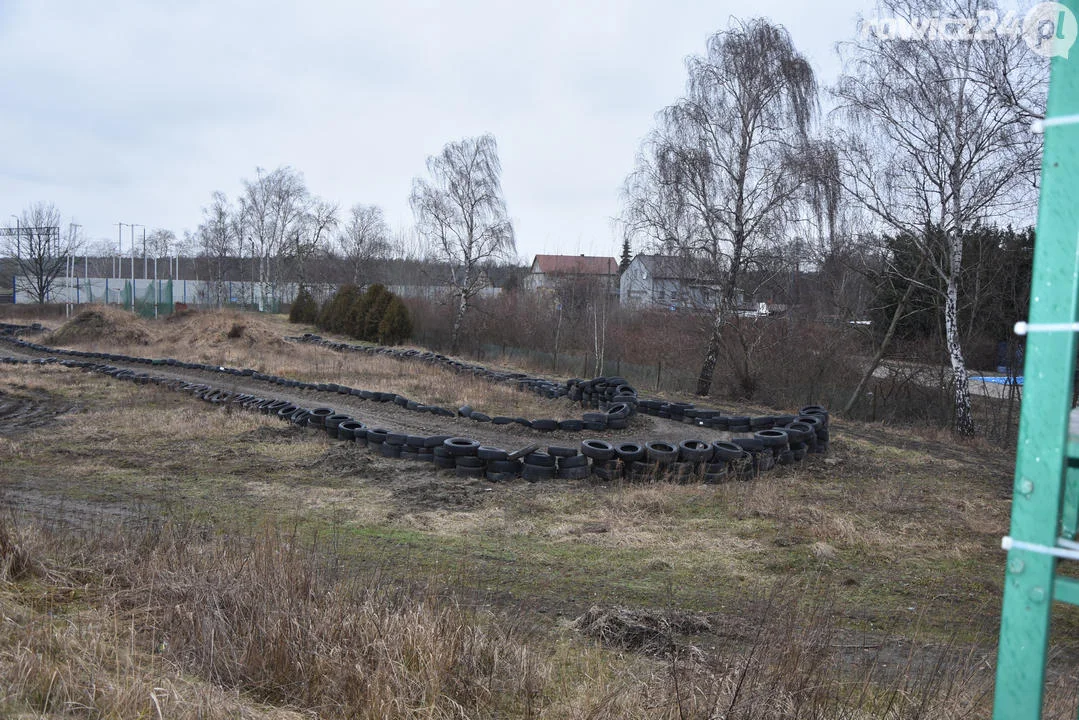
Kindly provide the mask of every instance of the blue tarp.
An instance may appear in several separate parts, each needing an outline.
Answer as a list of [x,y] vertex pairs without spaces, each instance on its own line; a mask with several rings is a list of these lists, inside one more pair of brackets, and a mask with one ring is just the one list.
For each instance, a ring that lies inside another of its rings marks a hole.
[[986,383],[1002,384],[1006,385],[1014,383],[1016,385],[1023,385],[1023,377],[1019,376],[1012,378],[1005,376],[972,376],[969,381],[975,382],[980,381]]

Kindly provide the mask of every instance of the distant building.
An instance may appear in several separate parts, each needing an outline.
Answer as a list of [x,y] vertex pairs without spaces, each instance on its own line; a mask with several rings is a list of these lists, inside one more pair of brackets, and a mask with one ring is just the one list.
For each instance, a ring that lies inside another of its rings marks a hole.
[[608,288],[610,292],[617,293],[619,278],[618,262],[612,257],[600,257],[580,255],[536,255],[529,272],[524,281],[524,287],[529,290],[554,289],[566,281],[597,281]]
[[700,307],[711,302],[715,288],[697,282],[691,265],[683,258],[672,256],[637,254],[621,277],[620,299],[623,306],[650,306],[674,308]]

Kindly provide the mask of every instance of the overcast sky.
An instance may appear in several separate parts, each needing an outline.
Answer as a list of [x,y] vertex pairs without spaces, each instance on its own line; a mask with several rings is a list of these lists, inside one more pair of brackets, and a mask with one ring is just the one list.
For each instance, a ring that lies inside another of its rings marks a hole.
[[346,208],[357,202],[380,204],[394,228],[413,223],[407,200],[413,176],[423,173],[425,159],[451,140],[491,131],[498,140],[506,201],[517,232],[519,255],[528,262],[536,252],[616,255],[620,244],[610,220],[620,213],[620,187],[657,110],[676,99],[684,87],[686,55],[703,52],[706,37],[739,16],[762,15],[788,28],[797,47],[813,62],[822,83],[832,83],[839,70],[833,44],[855,36],[858,13],[874,14],[871,0],[761,0],[751,6],[729,0],[672,0],[574,1],[561,4],[498,2],[205,2],[0,0],[0,224],[15,223],[6,216],[37,200],[51,201],[91,239],[117,237],[116,221],[182,231],[195,229],[214,189],[234,197],[255,168],[290,165],[302,172],[311,191]]

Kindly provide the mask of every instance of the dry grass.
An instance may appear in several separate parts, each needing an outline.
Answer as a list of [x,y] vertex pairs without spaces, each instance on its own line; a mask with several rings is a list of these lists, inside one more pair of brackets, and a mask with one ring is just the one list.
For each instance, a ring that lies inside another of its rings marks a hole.
[[[80,713],[97,717],[202,717],[203,708],[214,707],[211,717],[237,717],[239,707],[266,704],[314,711],[321,717],[378,718],[492,717],[527,709],[546,680],[519,632],[443,598],[388,586],[375,577],[343,581],[309,548],[301,548],[299,539],[269,528],[251,537],[206,535],[196,528],[168,525],[146,531],[77,536],[50,534],[32,526],[23,529],[19,542],[0,545],[6,566],[11,558],[67,556],[66,563],[38,559],[34,582],[8,577],[1,596],[8,650],[0,655],[0,673],[7,691],[0,705],[10,713]],[[42,592],[49,600],[39,608]]]
[[518,392],[509,385],[495,384],[416,361],[402,361],[390,357],[342,353],[314,345],[285,342],[284,336],[298,332],[297,328],[275,317],[228,311],[183,312],[154,322],[114,308],[103,307],[84,311],[41,339],[46,344],[95,352],[119,353],[148,357],[176,357],[191,362],[253,368],[259,372],[315,382],[331,382],[404,395],[421,403],[453,407],[469,404],[492,415],[562,418],[580,412],[564,400],[548,400],[529,393]]
[[[694,648],[692,635],[716,630],[705,617],[595,608],[580,624],[607,644],[622,647],[644,640],[656,660],[564,640],[549,642],[517,620],[467,608],[447,592],[397,586],[376,575],[343,575],[327,546],[267,526],[252,534],[222,535],[182,522],[75,533],[33,523],[16,527],[10,518],[0,521],[2,565],[23,570],[0,579],[0,709],[7,717],[345,718],[645,718],[649,720],[722,717],[742,720],[976,718],[986,714],[992,675],[980,657],[945,645],[924,658],[869,655],[852,667],[844,653],[873,651],[838,631],[830,595],[812,586],[778,587],[761,597],[754,612],[722,632],[734,641],[729,648]],[[1054,686],[1048,718],[1071,716],[1071,705]]]

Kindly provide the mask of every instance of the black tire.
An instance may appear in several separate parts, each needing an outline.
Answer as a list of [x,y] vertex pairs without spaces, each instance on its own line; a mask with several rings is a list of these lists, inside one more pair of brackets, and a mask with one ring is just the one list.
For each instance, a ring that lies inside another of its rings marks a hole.
[[714,457],[719,460],[733,461],[738,460],[743,457],[744,451],[741,447],[733,443],[725,441],[717,441],[713,443]]
[[725,468],[723,471],[715,472],[707,472],[702,475],[702,481],[706,484],[719,484],[725,482],[730,478],[728,472]]
[[487,465],[488,471],[503,473],[510,473],[514,475],[520,474],[522,466],[522,462],[515,460],[490,460]]
[[581,455],[573,455],[575,456],[565,457],[565,456],[557,458],[557,467],[563,469],[577,467],[587,467],[589,463],[589,459],[585,456]]
[[622,402],[618,402],[610,406],[607,411],[608,421],[622,419],[626,419],[630,416],[632,409],[628,403]]
[[678,448],[670,443],[662,441],[654,441],[645,443],[646,456],[649,463],[664,464],[669,464],[675,462],[678,457]]
[[400,447],[402,448],[399,453],[399,458],[403,460],[414,461],[418,461],[420,458],[419,454],[413,450],[409,450],[409,446],[405,445]]
[[514,422],[513,418],[506,416],[495,416],[491,418],[491,423],[494,425],[506,425],[510,424]]
[[386,438],[390,431],[383,428],[369,428],[366,437],[369,443],[379,445],[384,444]]
[[536,482],[554,479],[556,470],[553,466],[543,466],[528,464],[527,463],[522,467],[521,477],[530,482]]
[[364,429],[363,423],[354,420],[350,420],[340,424],[338,427],[338,438],[347,441],[355,441],[355,430]]
[[578,455],[578,449],[574,447],[554,446],[549,446],[547,450],[548,454],[559,458],[572,457]]
[[568,419],[559,422],[559,429],[563,431],[572,432],[578,432],[584,429],[584,424],[581,420],[573,419]]
[[635,461],[625,465],[624,473],[627,480],[632,483],[643,483],[654,482],[662,477],[662,472],[659,466],[642,461]]
[[593,439],[588,439],[581,442],[581,450],[582,454],[594,460],[601,461],[608,461],[615,457],[615,452],[614,448],[610,443],[603,440]]
[[398,433],[391,433],[393,432],[387,434],[387,436],[384,442],[388,444],[402,446],[406,444],[408,436],[406,434]]
[[731,441],[736,445],[749,452],[756,454],[761,452],[765,446],[761,441],[755,438],[737,438]]
[[335,414],[335,411],[331,408],[319,407],[321,408],[315,408],[310,411],[311,415],[309,423],[317,427],[323,427],[325,419],[330,416]]
[[575,480],[582,480],[588,478],[591,473],[591,469],[586,465],[582,466],[559,468],[556,472],[556,477],[560,479]]
[[508,454],[508,459],[513,460],[517,460],[526,456],[540,449],[540,445],[536,443],[532,443],[517,450],[513,451]]
[[809,424],[801,422],[792,422],[785,428],[788,432],[791,444],[807,442],[809,438],[814,432],[814,428]]
[[452,456],[460,456],[475,455],[481,445],[478,441],[467,438],[459,437],[452,437],[444,440],[444,445]]
[[491,421],[491,417],[481,412],[473,411],[470,416],[470,419],[476,422],[487,423]]
[[524,464],[543,467],[555,467],[556,463],[555,457],[543,452],[536,451],[524,457]]
[[586,427],[589,423],[601,425],[600,429],[605,429],[608,421],[608,417],[607,413],[597,413],[589,412],[582,415],[582,420]]
[[767,429],[758,431],[754,433],[754,438],[760,441],[765,447],[778,448],[784,447],[789,443],[790,437],[787,431],[783,429]]
[[623,476],[623,463],[613,460],[596,462],[592,464],[591,469],[593,475],[603,480],[620,480]]
[[626,429],[628,426],[628,419],[624,418],[613,418],[608,421],[607,425],[608,429],[615,430]]
[[616,456],[625,463],[638,462],[645,460],[646,456],[646,451],[643,445],[635,442],[623,442],[614,446]]
[[458,408],[457,414],[462,417],[470,417],[472,413],[472,409],[471,406],[466,405]]
[[401,453],[401,446],[384,442],[379,445],[379,451],[384,457],[399,458]]
[[458,464],[455,469],[455,471],[458,477],[475,478],[484,478],[486,472],[483,467],[469,467]]
[[449,439],[452,436],[444,435],[437,435],[425,438],[424,445],[426,448],[433,449],[443,448],[445,440]]
[[456,464],[458,468],[464,467],[473,468],[486,468],[486,461],[474,455],[464,455],[456,457]]
[[539,419],[531,421],[531,428],[545,432],[549,432],[558,429],[558,421],[551,419]]
[[484,446],[480,446],[477,450],[477,457],[490,461],[506,460],[508,456],[508,452],[499,448]]
[[712,458],[714,453],[714,449],[711,444],[703,441],[690,439],[681,442],[678,449],[680,460],[691,463],[701,463],[706,462]]

